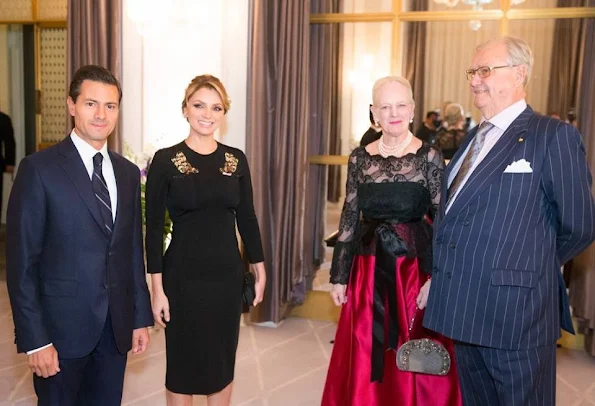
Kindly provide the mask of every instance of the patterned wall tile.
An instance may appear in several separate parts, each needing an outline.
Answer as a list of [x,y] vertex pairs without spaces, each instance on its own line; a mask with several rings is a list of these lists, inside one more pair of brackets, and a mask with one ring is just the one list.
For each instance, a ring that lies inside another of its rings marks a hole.
[[66,21],[67,17],[67,0],[38,0],[38,19],[43,20],[57,20]]
[[67,113],[66,107],[67,77],[66,55],[67,41],[67,30],[63,28],[42,29],[41,34],[40,48],[41,48],[40,58],[41,70],[40,68],[42,94],[41,99],[42,116],[41,135],[41,142],[56,142],[61,140],[65,137]]
[[0,0],[0,20],[7,21],[32,20],[33,16],[32,7],[32,0]]

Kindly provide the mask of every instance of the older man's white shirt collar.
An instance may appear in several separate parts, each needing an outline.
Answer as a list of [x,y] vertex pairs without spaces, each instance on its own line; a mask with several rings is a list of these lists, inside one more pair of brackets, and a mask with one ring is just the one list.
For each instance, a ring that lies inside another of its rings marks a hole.
[[110,160],[107,147],[107,141],[100,150],[95,149],[78,135],[74,129],[73,129],[71,133],[71,138],[75,146],[84,162],[91,161],[98,151],[103,155],[104,159]]
[[[496,127],[503,131],[505,131],[512,123],[527,107],[527,102],[523,99],[508,107],[490,119],[488,121]],[[481,122],[483,123],[487,119],[482,118]]]

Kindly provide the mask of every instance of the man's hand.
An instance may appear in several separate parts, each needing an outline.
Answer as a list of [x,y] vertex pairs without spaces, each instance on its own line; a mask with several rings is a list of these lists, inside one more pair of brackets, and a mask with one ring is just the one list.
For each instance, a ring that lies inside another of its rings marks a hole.
[[428,298],[431,285],[431,279],[430,279],[425,282],[425,283],[420,290],[420,291],[417,297],[416,302],[417,306],[420,310],[425,308],[427,305]]
[[31,370],[39,377],[47,378],[55,375],[60,371],[57,351],[53,345],[28,355],[28,363]]
[[141,328],[133,330],[132,349],[132,354],[136,355],[138,354],[142,354],[146,349],[150,339],[149,338],[148,328],[144,327],[145,328]]

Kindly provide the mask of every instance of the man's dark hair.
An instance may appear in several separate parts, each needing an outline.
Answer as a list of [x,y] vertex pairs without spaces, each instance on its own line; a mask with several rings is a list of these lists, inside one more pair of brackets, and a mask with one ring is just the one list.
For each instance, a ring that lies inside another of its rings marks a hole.
[[81,85],[86,80],[103,83],[104,84],[116,86],[118,90],[119,98],[120,103],[122,96],[122,90],[119,82],[115,76],[108,70],[103,67],[96,65],[86,65],[77,70],[70,84],[69,91],[69,95],[75,103],[81,92]]
[[426,115],[426,119],[427,119],[433,116],[438,117],[438,113],[437,113],[434,111],[428,111]]

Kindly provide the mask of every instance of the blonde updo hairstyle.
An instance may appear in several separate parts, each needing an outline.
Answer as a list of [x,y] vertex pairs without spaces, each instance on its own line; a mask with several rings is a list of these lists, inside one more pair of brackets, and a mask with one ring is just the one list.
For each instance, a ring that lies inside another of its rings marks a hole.
[[199,90],[202,88],[207,88],[216,91],[219,95],[222,101],[224,113],[227,113],[230,108],[231,103],[226,90],[221,81],[217,77],[207,74],[194,77],[188,86],[187,86],[182,104],[182,112],[186,109],[190,98]]
[[446,106],[444,110],[444,114],[443,118],[449,127],[454,127],[458,125],[464,121],[464,112],[463,108],[460,104],[456,103],[451,103]]

